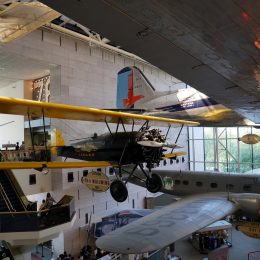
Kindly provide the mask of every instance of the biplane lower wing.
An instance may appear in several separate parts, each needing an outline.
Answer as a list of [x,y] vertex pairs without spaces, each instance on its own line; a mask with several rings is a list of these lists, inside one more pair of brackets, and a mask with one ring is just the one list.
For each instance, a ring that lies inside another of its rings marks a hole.
[[164,159],[168,159],[175,158],[179,156],[183,156],[187,155],[187,153],[182,151],[178,152],[174,152],[166,154],[163,154],[165,155],[161,158]]
[[116,166],[112,164],[113,163],[103,161],[85,162],[46,162],[43,161],[39,162],[0,162],[0,169],[26,169],[39,168],[46,167],[51,169],[58,168],[74,168],[93,167],[101,167]]
[[193,121],[179,120],[159,117],[119,112],[109,110],[105,110],[94,108],[75,106],[70,105],[53,103],[41,102],[23,99],[19,99],[6,97],[0,97],[0,113],[30,116],[31,118],[44,116],[44,117],[64,119],[73,120],[78,120],[99,122],[116,123],[120,120],[124,123],[128,124],[132,124],[134,120],[135,124],[141,124],[145,121],[149,121],[152,125],[161,126],[167,126],[172,125],[177,126],[184,125],[198,125],[199,123]]

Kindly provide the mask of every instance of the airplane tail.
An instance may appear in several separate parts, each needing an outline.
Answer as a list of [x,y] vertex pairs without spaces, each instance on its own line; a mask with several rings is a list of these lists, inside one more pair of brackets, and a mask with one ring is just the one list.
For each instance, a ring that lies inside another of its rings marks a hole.
[[136,108],[136,103],[141,103],[145,100],[153,98],[154,96],[155,89],[139,68],[134,66],[132,67],[126,67],[119,71],[117,77],[117,109],[132,109]]
[[54,128],[51,132],[51,152],[53,155],[57,155],[57,147],[62,146],[66,145],[65,144],[63,136],[61,130],[58,128]]

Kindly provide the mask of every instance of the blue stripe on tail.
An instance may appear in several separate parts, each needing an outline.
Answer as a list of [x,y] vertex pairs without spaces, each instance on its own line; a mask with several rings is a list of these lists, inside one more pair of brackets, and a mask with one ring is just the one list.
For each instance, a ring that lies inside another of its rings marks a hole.
[[124,68],[118,72],[117,77],[117,99],[116,103],[117,109],[124,109],[123,100],[127,98],[128,94],[128,77],[132,70],[130,67],[126,67]]

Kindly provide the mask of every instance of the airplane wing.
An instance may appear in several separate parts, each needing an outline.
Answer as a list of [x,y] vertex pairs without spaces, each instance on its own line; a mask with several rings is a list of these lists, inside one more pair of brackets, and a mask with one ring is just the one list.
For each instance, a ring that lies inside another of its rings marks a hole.
[[26,169],[37,168],[46,167],[51,169],[58,168],[73,168],[92,167],[101,167],[114,166],[113,164],[105,161],[101,161],[87,162],[88,161],[80,162],[46,162],[42,161],[40,162],[0,162],[0,169]]
[[97,247],[110,252],[116,252],[126,254],[132,254],[157,250],[170,244],[196,231],[201,229],[217,220],[222,218],[229,214],[233,213],[237,208],[235,204],[227,200],[226,194],[203,194],[205,195],[194,196],[180,200],[170,205],[151,214],[133,222],[121,228],[119,228],[98,239],[96,242]]
[[45,117],[73,120],[93,121],[98,122],[104,122],[105,120],[109,123],[117,123],[120,118],[124,123],[128,124],[132,124],[134,119],[135,124],[141,124],[147,120],[153,125],[164,126],[172,125],[179,126],[183,124],[194,125],[198,125],[199,123],[191,121],[170,119],[152,116],[147,116],[107,110],[103,110],[95,108],[84,107],[61,104],[41,102],[29,100],[12,98],[6,97],[0,97],[0,113],[9,114],[21,115],[28,116],[28,114],[32,117],[40,117],[44,114]]
[[175,152],[164,154],[162,158],[164,159],[168,159],[175,158],[175,157],[187,155],[187,152],[179,151],[181,152]]

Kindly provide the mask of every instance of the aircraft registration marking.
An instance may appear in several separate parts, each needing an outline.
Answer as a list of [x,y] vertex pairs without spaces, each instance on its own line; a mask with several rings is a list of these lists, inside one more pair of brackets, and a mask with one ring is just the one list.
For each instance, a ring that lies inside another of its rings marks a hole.
[[163,176],[163,185],[166,190],[173,190],[174,188],[174,183],[173,179],[169,176],[165,176],[164,178]]
[[137,226],[139,227],[128,228],[126,227],[124,232],[128,234],[143,237],[148,237],[156,235],[160,233],[161,229],[173,228],[173,226],[179,226],[179,221],[183,221],[192,222],[194,215],[198,215],[205,216],[208,212],[209,218],[211,210],[215,210],[216,208],[220,207],[224,200],[212,197],[210,200],[211,205],[209,207],[207,203],[207,208],[202,208],[207,202],[208,204],[208,199],[202,198],[184,205],[184,206],[176,209],[172,209],[168,212],[166,212],[161,216],[155,219],[148,220],[144,223],[142,223],[143,227]]
[[95,156],[95,153],[83,152],[78,152],[79,157],[80,156],[93,157]]

